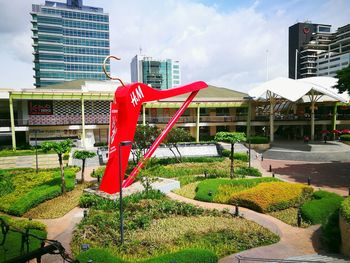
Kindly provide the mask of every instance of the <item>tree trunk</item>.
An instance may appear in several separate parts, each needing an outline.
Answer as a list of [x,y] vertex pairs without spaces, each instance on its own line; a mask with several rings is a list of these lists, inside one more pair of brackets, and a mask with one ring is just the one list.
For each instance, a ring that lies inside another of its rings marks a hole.
[[172,148],[172,145],[169,145],[169,149],[173,154],[177,162],[180,163],[181,162]]
[[84,178],[85,164],[86,159],[82,159],[82,168],[81,179],[81,183],[84,183]]
[[178,148],[177,144],[174,145],[174,146],[176,149],[179,155],[179,162],[182,162],[182,156]]
[[231,159],[230,157],[231,161],[230,174],[230,178],[233,179],[234,177],[234,144],[231,144]]
[[64,194],[66,193],[66,188],[65,184],[64,171],[62,158],[62,154],[58,154],[60,168],[61,178],[61,193]]

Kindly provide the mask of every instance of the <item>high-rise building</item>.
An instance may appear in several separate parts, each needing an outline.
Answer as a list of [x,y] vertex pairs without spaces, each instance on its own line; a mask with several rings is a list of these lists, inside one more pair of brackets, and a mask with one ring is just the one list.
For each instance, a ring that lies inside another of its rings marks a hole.
[[[47,1],[42,5],[33,4],[31,13],[32,19],[32,23],[34,56],[35,86],[40,87],[67,81],[78,79],[85,79],[102,80],[107,79],[102,68],[104,58],[110,54],[109,27],[109,15],[103,12],[103,9],[98,7],[84,6],[82,0],[67,0],[66,3]],[[106,68],[110,72],[109,63]]]
[[297,23],[289,27],[289,78],[303,78],[307,77],[316,76],[316,62],[317,54],[327,49],[327,45],[331,36],[331,25],[319,24],[315,24],[306,22],[304,23]]
[[317,76],[330,76],[334,77],[337,71],[343,68],[348,66],[350,63],[350,24],[346,25],[337,29],[337,30],[333,35],[332,40],[329,44],[326,51],[318,55],[317,60]]
[[177,86],[181,85],[181,81],[180,68],[179,61],[175,61],[170,59],[162,60],[155,59],[142,55],[136,55],[131,62],[131,82],[139,82],[150,85],[154,88],[162,90],[171,88]]

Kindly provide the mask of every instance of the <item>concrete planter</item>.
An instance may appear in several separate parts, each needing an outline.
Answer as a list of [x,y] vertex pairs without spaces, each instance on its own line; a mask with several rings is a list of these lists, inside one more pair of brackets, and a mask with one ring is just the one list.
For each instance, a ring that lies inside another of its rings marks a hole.
[[341,213],[339,217],[339,221],[341,236],[341,251],[344,255],[349,256],[350,256],[350,224],[347,222],[345,220],[342,216]]
[[[270,143],[266,144],[251,144],[251,148],[255,150],[262,151],[268,150],[270,147]],[[246,142],[245,145],[248,149],[249,145],[248,142],[247,144]]]

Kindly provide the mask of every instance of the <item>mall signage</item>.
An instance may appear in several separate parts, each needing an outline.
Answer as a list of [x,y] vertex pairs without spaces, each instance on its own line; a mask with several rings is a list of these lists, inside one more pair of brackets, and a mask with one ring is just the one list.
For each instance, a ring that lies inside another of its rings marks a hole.
[[53,105],[52,101],[38,101],[34,100],[28,102],[28,114],[31,115],[52,115],[53,113]]

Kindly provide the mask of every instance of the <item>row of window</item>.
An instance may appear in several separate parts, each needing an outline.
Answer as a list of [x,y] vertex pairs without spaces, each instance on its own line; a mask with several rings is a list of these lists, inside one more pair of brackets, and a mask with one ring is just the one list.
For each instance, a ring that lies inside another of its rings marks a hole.
[[76,36],[86,38],[92,38],[109,39],[109,34],[108,32],[90,31],[81,30],[73,29],[63,29],[62,27],[58,27],[43,25],[38,25],[38,31],[44,33],[58,34],[62,34],[68,36]]
[[87,38],[96,38],[105,39],[109,39],[109,34],[108,32],[90,31],[81,30],[73,29],[64,29],[63,32],[64,35],[69,36],[75,36]]
[[59,36],[47,35],[39,34],[38,40],[41,42],[48,42],[52,43],[61,44],[63,43],[67,45],[71,45],[88,46],[105,47],[109,47],[109,41],[107,40],[96,40],[80,38],[73,38],[65,37],[63,38]]
[[[54,63],[42,62],[40,63],[36,63],[35,65],[35,69],[44,69],[48,70],[77,71],[83,71],[98,72],[102,72],[102,65],[98,65],[78,64],[74,64]],[[107,65],[106,68],[109,73],[110,70],[110,66]]]
[[80,20],[98,21],[103,22],[109,22],[109,18],[107,14],[104,14],[104,15],[79,12],[69,11],[54,9],[47,8],[43,7],[42,10],[43,13],[49,14],[60,15],[65,18],[68,18]]
[[103,30],[108,31],[109,29],[109,24],[104,24],[89,22],[79,21],[69,20],[65,20],[63,21],[63,25],[64,27],[81,28],[86,29]]
[[93,63],[102,64],[105,58],[105,56],[83,56],[69,55],[57,54],[40,53],[40,54],[35,56],[35,59],[36,61],[40,59],[40,60],[57,61],[68,62],[87,63]]
[[82,73],[62,72],[47,72],[43,71],[41,72],[36,74],[36,78],[51,78],[56,79],[54,78],[63,79],[98,79],[103,80],[107,78],[103,72],[99,73]]
[[109,49],[96,48],[78,47],[64,47],[64,53],[71,54],[82,54],[99,55],[103,55],[108,56],[110,52],[109,53]]

